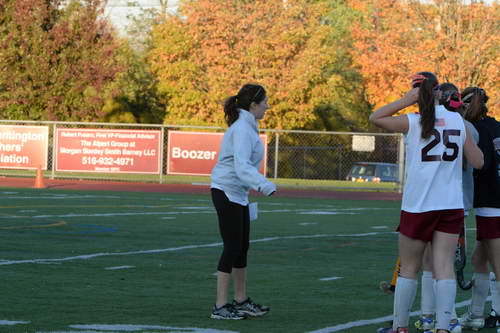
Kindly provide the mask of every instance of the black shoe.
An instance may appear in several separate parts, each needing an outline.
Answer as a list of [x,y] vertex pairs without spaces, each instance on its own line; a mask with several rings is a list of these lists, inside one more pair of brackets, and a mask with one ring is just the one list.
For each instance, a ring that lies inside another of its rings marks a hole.
[[498,313],[494,310],[492,310],[490,314],[485,320],[484,328],[491,328],[500,327],[500,314]]
[[229,304],[229,303],[219,308],[217,308],[215,304],[214,306],[210,317],[213,319],[234,320],[239,320],[246,319],[246,315],[235,310],[235,309],[232,304]]
[[269,307],[254,303],[250,298],[246,298],[248,299],[241,303],[239,303],[235,300],[233,300],[232,306],[239,312],[245,314],[249,316],[256,317],[262,316],[269,312],[270,308]]

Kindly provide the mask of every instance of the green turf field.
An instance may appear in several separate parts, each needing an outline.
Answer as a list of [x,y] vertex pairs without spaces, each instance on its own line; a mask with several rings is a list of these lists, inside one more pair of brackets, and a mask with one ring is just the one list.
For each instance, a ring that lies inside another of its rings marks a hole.
[[[208,196],[121,192],[89,192],[1,188],[0,193],[1,204],[0,217],[0,278],[2,289],[0,300],[0,333],[47,332],[77,332],[81,333],[126,332],[156,333],[305,332],[325,333],[332,332],[369,333],[384,324],[392,311],[392,296],[382,294],[378,289],[379,281],[390,279],[396,255],[396,235],[392,232],[399,218],[399,202],[269,198],[259,197],[259,220],[252,223],[248,276],[248,293],[255,301],[271,306],[271,312],[263,318],[232,322],[208,319],[214,300],[216,279],[214,275],[221,248],[215,213]],[[468,298],[471,293],[458,291],[458,303]],[[466,309],[461,306],[459,315]]]

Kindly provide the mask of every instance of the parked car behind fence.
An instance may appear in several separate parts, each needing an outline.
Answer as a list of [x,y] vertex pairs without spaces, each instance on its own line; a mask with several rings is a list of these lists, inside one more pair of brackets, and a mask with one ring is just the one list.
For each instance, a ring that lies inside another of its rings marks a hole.
[[391,163],[371,162],[356,162],[352,167],[350,171],[346,177],[346,180],[354,181],[359,182],[398,182],[399,170],[398,164]]

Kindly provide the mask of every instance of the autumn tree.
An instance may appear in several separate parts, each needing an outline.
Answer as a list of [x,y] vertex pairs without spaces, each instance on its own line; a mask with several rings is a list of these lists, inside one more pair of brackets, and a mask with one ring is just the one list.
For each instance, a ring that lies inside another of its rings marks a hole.
[[[358,129],[366,125],[368,105],[364,100],[362,86],[348,85],[356,79],[356,73],[349,70],[350,62],[345,60],[341,44],[336,38],[335,24],[328,22],[328,14],[335,10],[331,1],[283,0],[198,0],[181,2],[180,15],[168,19],[154,28],[152,34],[153,47],[148,58],[159,82],[159,90],[163,95],[168,111],[163,123],[176,124],[199,124],[224,125],[221,101],[236,92],[245,82],[256,82],[266,86],[272,107],[261,125],[268,128],[285,128]],[[360,118],[358,111],[366,115]]]
[[104,101],[120,94],[112,84],[123,68],[116,60],[115,54],[119,46],[107,23],[102,18],[102,0],[77,0],[61,2],[57,0],[0,0],[0,56],[2,60],[0,64],[0,116],[5,119],[57,120],[98,120],[104,117],[103,109]]
[[435,72],[442,82],[446,81],[454,83],[462,89],[470,85],[480,86],[487,90],[491,98],[489,103],[491,111],[500,119],[500,96],[498,75],[500,68],[500,7],[497,1],[488,4],[476,1],[448,0],[437,0],[433,2],[410,0],[351,0],[351,5],[363,15],[363,20],[358,21],[352,29],[355,46],[353,54],[356,62],[364,78],[368,98],[370,102],[377,106],[394,100],[402,95],[409,87],[409,76],[413,73],[424,70]]

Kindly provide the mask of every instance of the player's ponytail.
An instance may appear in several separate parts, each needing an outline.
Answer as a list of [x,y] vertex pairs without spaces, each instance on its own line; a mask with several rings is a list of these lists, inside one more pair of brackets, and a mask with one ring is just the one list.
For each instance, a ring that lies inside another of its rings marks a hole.
[[488,112],[486,104],[489,98],[484,90],[480,88],[476,87],[469,87],[464,89],[462,93],[464,105],[465,105],[465,119],[471,122],[475,122],[480,120],[484,118]]
[[253,102],[258,104],[262,102],[266,96],[266,92],[264,88],[260,85],[254,84],[245,84],[240,90],[237,95],[227,98],[224,103],[224,107],[225,119],[228,126],[231,126],[239,117],[239,113],[238,109],[243,109],[249,111],[251,103]]
[[432,73],[428,72],[420,72],[419,75],[422,75],[426,78],[419,84],[419,89],[418,104],[420,116],[420,124],[422,129],[422,133],[421,135],[423,139],[430,138],[431,132],[434,128],[435,124],[435,89],[438,85],[438,81],[436,76]]
[[239,115],[237,104],[237,96],[232,96],[228,98],[225,100],[224,105],[225,120],[228,126],[230,126],[238,119]]

